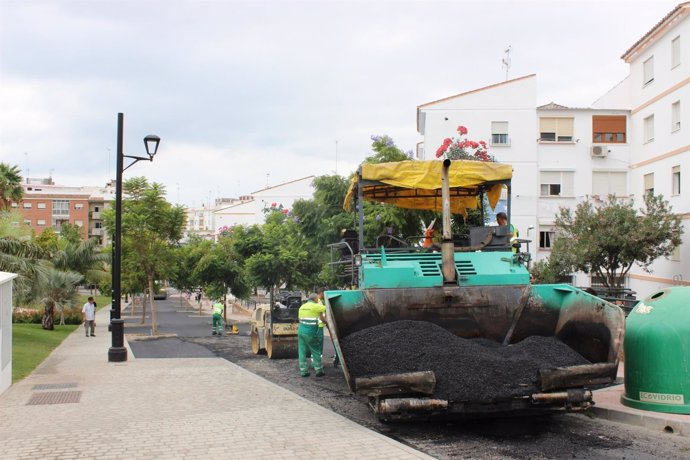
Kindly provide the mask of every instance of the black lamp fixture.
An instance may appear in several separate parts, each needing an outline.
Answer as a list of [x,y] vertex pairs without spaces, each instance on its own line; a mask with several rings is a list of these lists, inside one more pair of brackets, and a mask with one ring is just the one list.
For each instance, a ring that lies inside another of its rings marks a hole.
[[[124,131],[123,126],[124,114],[118,112],[117,141],[117,154],[115,206],[115,230],[112,245],[112,291],[109,329],[112,334],[112,345],[108,352],[108,362],[122,362],[127,360],[127,350],[124,346],[124,322],[121,318],[121,262],[122,250],[121,246],[122,224],[122,177],[124,171],[139,161],[144,160],[152,161],[158,150],[160,137],[156,135],[147,135],[144,140],[147,157],[124,155],[123,148]],[[124,167],[124,158],[134,159],[128,166]]]
[[144,142],[146,151],[149,156],[151,161],[152,161],[157,152],[160,141],[160,136],[150,134],[144,137]]

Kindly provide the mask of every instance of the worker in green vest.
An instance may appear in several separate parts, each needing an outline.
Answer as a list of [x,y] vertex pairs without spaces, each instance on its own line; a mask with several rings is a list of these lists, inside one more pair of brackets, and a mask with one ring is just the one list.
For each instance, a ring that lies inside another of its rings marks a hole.
[[212,306],[212,335],[216,335],[223,336],[222,315],[224,308],[224,304],[218,299]]
[[[314,293],[309,296],[308,301],[301,306],[298,312],[299,323],[298,332],[298,351],[300,374],[303,377],[309,377],[309,364],[307,360],[307,351],[311,353],[312,361],[312,365],[318,377],[324,376],[322,361],[322,351],[319,345],[319,321],[326,322],[325,314],[326,308],[323,304],[318,303],[318,294]],[[321,335],[321,345],[323,340]]]
[[[509,229],[509,233],[508,235],[513,252],[517,254],[520,244],[518,241],[519,236],[519,232],[511,222]],[[500,212],[496,214],[497,224],[501,226],[508,225],[508,220],[506,212]]]

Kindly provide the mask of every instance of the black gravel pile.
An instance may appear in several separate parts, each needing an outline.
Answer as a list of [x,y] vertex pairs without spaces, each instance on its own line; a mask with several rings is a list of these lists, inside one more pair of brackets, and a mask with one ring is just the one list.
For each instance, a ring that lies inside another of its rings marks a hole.
[[362,330],[345,337],[340,343],[351,376],[355,378],[409,372],[430,370],[434,372],[437,380],[434,397],[456,401],[493,401],[529,395],[537,391],[536,379],[538,370],[555,367],[590,364],[585,358],[554,337],[533,336],[506,347],[488,339],[466,339],[456,336],[439,326],[428,322],[403,320],[387,323]]

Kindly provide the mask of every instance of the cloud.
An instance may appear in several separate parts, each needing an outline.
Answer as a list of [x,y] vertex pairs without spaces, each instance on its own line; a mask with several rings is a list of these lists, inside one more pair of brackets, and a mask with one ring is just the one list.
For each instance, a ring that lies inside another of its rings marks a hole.
[[618,57],[677,4],[672,1],[647,2],[587,1],[336,1],[130,1],[104,0],[96,2],[30,1],[0,3],[0,160],[31,170],[31,177],[53,175],[56,181],[67,185],[101,185],[114,175],[117,112],[125,113],[125,153],[143,154],[142,137],[152,132],[162,138],[160,155],[151,163],[135,165],[126,175],[144,175],[167,186],[169,199],[189,204],[206,202],[209,196],[234,196],[262,188],[267,180],[273,185],[314,174],[333,173],[338,141],[338,173],[350,173],[370,152],[370,134],[389,134],[403,150],[414,149],[420,137],[416,131],[416,107],[423,103],[502,81],[506,74],[500,63],[506,45],[512,45],[511,77],[538,73],[538,101],[585,107],[625,77],[628,68]]

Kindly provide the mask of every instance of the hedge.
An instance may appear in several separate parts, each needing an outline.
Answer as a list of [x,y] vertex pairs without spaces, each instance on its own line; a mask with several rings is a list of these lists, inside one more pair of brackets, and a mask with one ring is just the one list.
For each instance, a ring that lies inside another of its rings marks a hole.
[[[41,324],[43,316],[43,309],[19,308],[14,308],[12,315],[12,323],[26,323]],[[64,311],[64,316],[65,324],[74,324],[78,325],[82,323],[82,317],[81,308],[66,308]],[[54,324],[59,324],[60,318],[60,312],[55,308],[54,315]]]

